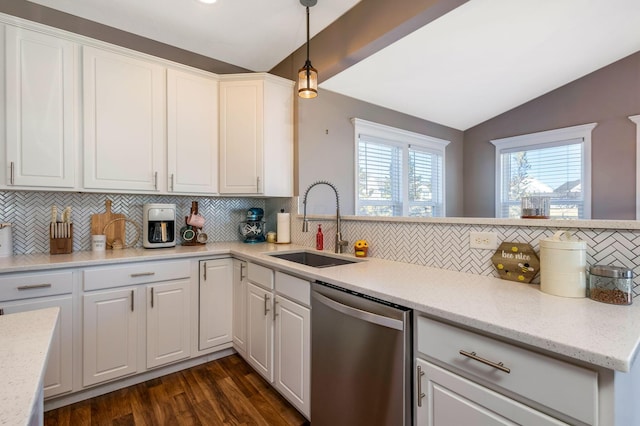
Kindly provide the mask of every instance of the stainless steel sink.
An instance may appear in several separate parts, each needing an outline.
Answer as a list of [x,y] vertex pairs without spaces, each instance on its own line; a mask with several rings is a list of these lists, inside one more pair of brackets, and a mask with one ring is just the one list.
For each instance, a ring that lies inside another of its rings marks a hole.
[[298,252],[291,252],[285,253],[269,254],[270,256],[285,260],[286,260],[313,267],[322,268],[342,265],[355,263],[358,261],[341,258],[305,251],[300,251]]

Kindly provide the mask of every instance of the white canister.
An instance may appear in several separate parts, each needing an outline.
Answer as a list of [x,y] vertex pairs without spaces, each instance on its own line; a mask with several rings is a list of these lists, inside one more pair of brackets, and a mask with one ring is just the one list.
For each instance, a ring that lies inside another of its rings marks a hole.
[[92,251],[98,252],[102,252],[106,251],[106,242],[107,240],[106,235],[91,235],[91,243]]
[[0,223],[0,257],[5,257],[13,255],[12,227],[12,223]]
[[546,293],[559,296],[579,298],[586,297],[586,242],[574,237],[567,231],[558,231],[551,238],[539,240],[540,252],[540,270],[541,290]]

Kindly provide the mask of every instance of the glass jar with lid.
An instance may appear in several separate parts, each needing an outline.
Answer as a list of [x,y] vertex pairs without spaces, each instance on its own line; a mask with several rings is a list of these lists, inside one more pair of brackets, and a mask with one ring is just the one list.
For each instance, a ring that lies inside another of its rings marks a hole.
[[594,265],[590,269],[588,292],[589,297],[594,300],[605,303],[620,305],[631,305],[633,298],[632,290],[633,286],[633,270],[625,267],[606,265]]

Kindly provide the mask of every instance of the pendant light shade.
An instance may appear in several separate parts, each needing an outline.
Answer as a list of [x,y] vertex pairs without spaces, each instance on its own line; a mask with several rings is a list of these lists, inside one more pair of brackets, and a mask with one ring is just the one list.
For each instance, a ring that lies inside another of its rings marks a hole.
[[301,98],[315,98],[318,94],[317,90],[318,78],[317,71],[311,64],[309,57],[309,7],[314,6],[317,2],[317,0],[300,0],[301,4],[306,7],[307,26],[307,36],[306,51],[307,55],[305,63],[298,73],[298,93]]

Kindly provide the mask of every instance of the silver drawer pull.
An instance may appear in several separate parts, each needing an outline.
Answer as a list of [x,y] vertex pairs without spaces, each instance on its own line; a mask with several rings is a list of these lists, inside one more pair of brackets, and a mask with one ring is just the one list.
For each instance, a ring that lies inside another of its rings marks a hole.
[[422,399],[426,396],[424,392],[422,390],[422,378],[425,374],[426,373],[422,370],[421,366],[417,366],[417,403],[418,407],[422,407]]
[[45,283],[41,284],[37,284],[20,286],[17,287],[17,290],[21,291],[24,290],[39,289],[52,287],[52,283]]
[[495,368],[508,374],[510,373],[510,368],[506,368],[502,362],[496,363],[478,356],[477,356],[476,352],[469,352],[462,350],[458,351],[462,355],[470,358],[477,361]]
[[130,274],[130,277],[134,278],[139,277],[147,276],[151,276],[155,275],[155,272],[145,272],[141,273],[136,273]]

